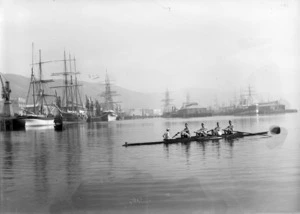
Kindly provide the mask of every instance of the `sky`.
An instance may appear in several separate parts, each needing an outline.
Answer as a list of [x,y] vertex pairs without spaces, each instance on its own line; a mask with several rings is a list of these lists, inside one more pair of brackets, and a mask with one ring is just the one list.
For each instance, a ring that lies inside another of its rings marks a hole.
[[[294,94],[300,91],[298,84],[300,77],[300,43],[300,6],[298,0],[180,0],[120,0],[100,1],[92,0],[88,1],[80,0],[2,0],[0,14],[0,69],[2,73],[14,73],[30,77],[30,64],[32,60],[32,43],[34,43],[34,60],[38,61],[38,49],[42,50],[42,60],[62,59],[64,50],[77,58],[77,70],[81,72],[81,80],[103,81],[107,72],[116,85],[139,92],[164,92],[167,88],[171,91],[182,90],[186,88],[214,89],[220,92],[226,91],[238,91],[251,84],[259,94],[261,92],[285,95],[294,103],[299,101]],[[63,67],[45,65],[44,72],[46,76],[52,73],[62,71]],[[94,80],[90,77],[100,76]]]

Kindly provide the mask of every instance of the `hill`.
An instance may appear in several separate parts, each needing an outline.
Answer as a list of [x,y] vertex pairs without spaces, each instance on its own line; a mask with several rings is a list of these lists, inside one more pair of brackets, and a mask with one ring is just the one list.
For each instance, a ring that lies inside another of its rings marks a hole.
[[[120,101],[122,108],[126,109],[131,108],[161,108],[161,99],[163,98],[163,94],[157,93],[144,93],[132,91],[121,87],[112,85],[112,89],[117,92],[118,96],[114,97],[114,101]],[[29,88],[30,78],[19,75],[13,74],[4,74],[6,80],[10,81],[10,84],[12,91],[11,97],[14,98],[21,97],[26,99]],[[80,81],[80,85],[82,85],[80,92],[82,96],[82,101],[85,102],[85,96],[91,97],[92,99],[96,99],[100,100],[102,99],[100,95],[104,92],[104,85],[100,83],[95,83]],[[64,80],[55,80],[55,82],[49,84],[49,87],[53,86],[62,85]],[[57,93],[60,95],[59,89],[56,89]],[[53,88],[51,94],[54,94]]]
[[[190,97],[190,101],[199,103],[201,107],[213,106],[217,101],[219,105],[229,105],[230,100],[233,100],[234,91],[226,91],[226,89],[221,91],[213,88],[200,88],[201,86],[198,88],[187,88],[183,90],[170,91],[170,97],[173,99],[172,104],[179,108],[181,107],[182,103],[186,101],[187,93]],[[164,99],[164,92],[158,93],[145,93],[129,90],[116,85],[112,85],[112,90],[116,91],[119,96],[114,97],[114,101],[119,101],[123,109],[138,108],[162,108],[163,104],[161,100]],[[10,83],[12,91],[11,97],[15,98],[19,97],[26,98],[30,81],[30,78],[14,74],[5,74],[4,76]],[[85,96],[91,97],[93,100],[96,99],[101,101],[102,97],[100,96],[104,91],[104,84],[99,82],[97,83],[93,82],[79,81],[82,86],[80,92],[82,96],[82,101],[85,102]],[[296,108],[300,108],[299,103],[299,92],[291,93],[278,93],[263,92],[259,93],[262,98],[257,101],[267,100],[267,98],[271,96],[272,100],[281,99],[288,103],[287,107]],[[48,85],[51,86],[63,85],[63,80],[59,79]],[[60,95],[59,89],[56,89],[58,94]],[[50,93],[55,94],[52,90]]]

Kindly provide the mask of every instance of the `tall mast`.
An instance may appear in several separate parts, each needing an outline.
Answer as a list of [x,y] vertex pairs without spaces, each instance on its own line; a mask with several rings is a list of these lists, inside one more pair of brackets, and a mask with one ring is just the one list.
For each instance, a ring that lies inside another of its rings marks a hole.
[[168,88],[165,93],[165,98],[161,101],[164,102],[164,112],[168,112],[171,110],[169,109],[171,104],[172,99],[170,99],[170,94]]
[[105,99],[106,109],[108,110],[113,109],[113,102],[111,94],[111,91],[109,78],[106,70],[105,86]]
[[42,66],[41,55],[41,51],[39,48],[39,84],[37,85],[39,85],[38,89],[39,87],[38,93],[40,94],[38,94],[40,102],[40,113],[43,114],[43,95],[42,80]]
[[189,93],[187,93],[186,100],[186,101],[187,106],[190,102],[190,97]]
[[117,95],[116,92],[111,90],[111,86],[110,81],[106,70],[105,85],[105,92],[100,96],[104,97],[104,110],[114,110],[114,103],[120,103],[118,102],[114,102],[112,98],[112,96],[116,96]]
[[70,85],[71,85],[70,90],[70,94],[72,105],[71,103],[72,107],[72,111],[74,111],[74,99],[73,95],[74,91],[73,86],[74,88],[73,81],[72,69],[71,56],[69,52],[69,60],[70,74],[71,74],[70,77],[71,78]]
[[65,88],[65,95],[66,109],[68,109],[68,82],[67,75],[68,75],[67,71],[67,67],[66,54],[64,49],[64,68],[65,82],[65,86],[64,84]]
[[[66,53],[64,50],[64,59],[62,60],[55,60],[58,61],[63,61],[64,63],[64,71],[61,73],[53,73],[52,76],[64,75],[64,84],[61,86],[55,86],[50,88],[63,88],[64,91],[62,93],[63,98],[61,102],[63,104],[63,108],[66,110],[78,110],[78,104],[80,101],[80,105],[83,106],[79,91],[78,90],[78,86],[82,86],[78,84],[76,74],[78,74],[77,70],[76,72],[76,67],[75,56],[73,60],[71,57],[71,54],[69,54],[69,58],[67,59]],[[74,68],[73,66],[71,61],[74,61]],[[69,61],[69,64],[66,63]],[[69,72],[68,69],[68,65],[69,67]],[[70,75],[70,80],[69,78]],[[76,99],[76,104],[75,102]]]
[[[36,113],[36,106],[35,93],[35,89],[34,84],[35,86],[34,79],[34,68],[33,70],[34,62],[34,43],[32,43],[32,66],[31,71],[32,69],[31,77],[31,81],[33,89],[33,95],[32,93],[33,98],[34,108],[34,113]],[[29,88],[29,93],[30,91],[30,86]],[[27,107],[27,102],[26,105]]]
[[76,73],[77,73],[76,66],[76,60],[74,55],[74,65],[75,79],[75,94],[76,108],[78,108],[78,101],[77,97],[78,97],[77,91],[78,89],[78,85]]

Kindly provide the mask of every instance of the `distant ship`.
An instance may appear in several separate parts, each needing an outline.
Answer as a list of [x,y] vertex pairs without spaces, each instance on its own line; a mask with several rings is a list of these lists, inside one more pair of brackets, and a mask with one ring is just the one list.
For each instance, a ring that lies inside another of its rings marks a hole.
[[225,107],[219,108],[218,111],[214,112],[215,115],[234,115],[238,116],[247,115],[259,115],[274,114],[289,113],[293,113],[298,111],[295,109],[286,109],[286,106],[278,100],[271,101],[265,102],[254,102],[253,94],[254,95],[252,88],[249,85],[248,88],[247,94],[240,95],[240,98],[237,104]]
[[[87,118],[86,111],[82,102],[81,95],[80,96],[79,86],[77,78],[77,74],[80,74],[76,70],[76,61],[75,56],[72,60],[70,54],[68,61],[66,58],[66,54],[64,51],[64,59],[62,60],[64,64],[64,71],[60,73],[53,73],[52,76],[63,76],[64,80],[63,85],[52,87],[50,88],[58,88],[62,89],[60,97],[59,95],[57,100],[56,105],[59,110],[62,117],[64,123],[69,123],[86,122]],[[68,72],[67,61],[69,62],[69,70]],[[73,61],[74,68],[72,68],[72,63]]]
[[168,89],[167,89],[165,93],[165,95],[164,99],[160,100],[162,101],[164,106],[163,107],[163,112],[162,117],[167,118],[175,117],[176,115],[176,111],[177,111],[176,107],[172,104],[173,99],[170,98],[170,93]]
[[[56,109],[51,103],[50,105],[49,97],[55,97],[55,95],[47,94],[45,92],[47,89],[46,84],[54,81],[52,79],[46,80],[42,78],[42,64],[46,62],[41,62],[41,50],[39,50],[39,63],[34,63],[32,59],[31,79],[27,96],[25,108],[23,110],[23,114],[19,117],[25,121],[26,121],[26,127],[49,126],[54,126],[54,118],[57,113]],[[34,74],[34,65],[39,65],[39,78],[37,79]]]
[[212,112],[208,110],[208,109],[204,107],[200,107],[198,103],[197,102],[194,102],[190,103],[186,103],[177,111],[176,116],[177,117],[187,118],[190,117],[207,117],[212,116]]
[[281,102],[277,100],[275,101],[259,103],[254,104],[250,105],[245,109],[237,111],[238,110],[233,111],[234,115],[260,115],[273,114],[290,113],[294,113],[298,111],[295,109],[286,109],[285,105],[280,103]]
[[170,109],[170,103],[171,99],[169,97],[169,92],[167,91],[165,95],[165,99],[163,100],[161,100],[165,102],[163,117],[177,117],[181,118],[200,117],[207,117],[212,116],[212,112],[211,111],[204,107],[198,106],[200,105],[196,102],[190,102],[190,99],[189,94],[187,94],[186,101],[182,106],[181,108],[177,110],[176,107],[172,106]]
[[97,100],[95,106],[95,112],[94,109],[93,102],[87,98],[86,107],[89,109],[88,122],[99,121],[107,121],[107,122],[111,121],[115,121],[121,117],[117,114],[122,111],[121,110],[119,104],[118,106],[118,102],[113,101],[113,96],[117,96],[116,92],[111,90],[111,84],[107,73],[106,72],[105,83],[105,90],[101,95],[104,99],[105,100],[101,103],[100,104]]

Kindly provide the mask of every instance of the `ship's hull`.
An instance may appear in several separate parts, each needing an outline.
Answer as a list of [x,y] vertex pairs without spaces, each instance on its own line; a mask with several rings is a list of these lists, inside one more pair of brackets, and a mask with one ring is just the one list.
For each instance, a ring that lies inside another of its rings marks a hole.
[[117,115],[115,114],[107,114],[102,117],[103,121],[108,121],[106,122],[112,121],[116,121],[117,119]]
[[25,126],[27,127],[31,127],[48,126],[54,126],[54,117],[38,116],[33,115],[30,115],[26,116],[22,116],[18,119],[25,121]]
[[98,116],[89,116],[87,120],[89,122],[95,122],[106,121],[104,122],[116,121],[118,117],[118,115],[112,112],[104,112],[102,115]]
[[62,118],[64,124],[71,123],[77,123],[86,122],[87,120],[87,118],[83,115],[77,113],[71,112],[61,112]]
[[168,115],[164,115],[161,117],[168,118],[185,118],[200,117],[211,117],[212,115],[212,113],[210,112],[202,113],[186,114],[180,112],[178,113]]

